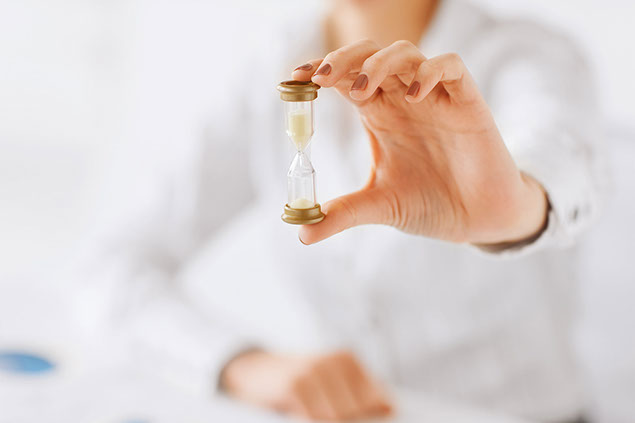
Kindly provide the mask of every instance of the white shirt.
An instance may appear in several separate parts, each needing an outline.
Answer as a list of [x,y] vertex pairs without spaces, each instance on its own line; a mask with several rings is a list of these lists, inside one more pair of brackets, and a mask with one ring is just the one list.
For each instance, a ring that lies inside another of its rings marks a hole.
[[[279,220],[286,198],[286,173],[290,160],[290,144],[283,130],[282,104],[274,88],[296,66],[325,54],[318,20],[311,14],[271,30],[250,26],[259,39],[243,61],[238,54],[206,115],[205,132],[170,133],[156,120],[152,146],[135,156],[137,173],[123,175],[129,193],[122,214],[127,222],[95,245],[82,299],[82,318],[99,333],[107,328],[125,331],[136,351],[166,373],[203,391],[213,387],[220,369],[232,355],[251,346],[279,351],[312,352],[343,348],[354,351],[374,375],[387,384],[537,419],[554,420],[573,418],[583,411],[569,335],[575,303],[574,249],[553,248],[570,245],[597,212],[602,181],[598,167],[593,90],[585,63],[566,39],[530,23],[499,21],[461,0],[445,0],[419,46],[427,57],[449,52],[459,53],[475,78],[519,167],[542,183],[552,203],[548,229],[536,242],[519,250],[490,255],[475,248],[408,235],[388,227],[370,226],[355,228],[309,248],[298,243],[296,229]],[[316,102],[316,134],[312,142],[312,161],[317,171],[317,196],[321,202],[363,186],[369,171],[370,153],[355,109],[332,90],[322,89]]]

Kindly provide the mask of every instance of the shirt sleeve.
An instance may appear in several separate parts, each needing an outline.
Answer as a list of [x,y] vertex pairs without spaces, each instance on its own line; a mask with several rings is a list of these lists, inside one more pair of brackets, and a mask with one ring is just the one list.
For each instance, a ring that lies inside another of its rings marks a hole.
[[84,325],[86,334],[109,334],[115,343],[125,348],[125,355],[136,359],[137,364],[151,365],[154,373],[159,373],[192,391],[209,393],[217,386],[216,379],[229,357],[249,347],[248,341],[231,328],[224,326],[223,320],[199,313],[183,294],[177,275],[192,255],[214,236],[218,229],[232,219],[235,211],[250,203],[252,188],[247,175],[234,174],[247,145],[230,134],[232,115],[227,109],[219,121],[202,127],[200,132],[192,131],[197,122],[184,120],[181,125],[164,127],[164,132],[147,136],[124,150],[113,168],[115,172],[105,193],[95,225],[96,229],[79,248],[80,252],[73,261],[79,263],[71,277],[78,282],[76,299],[78,320]]
[[504,256],[516,256],[548,247],[564,247],[572,244],[578,235],[588,227],[600,211],[601,198],[606,189],[607,180],[603,157],[599,115],[591,73],[585,61],[572,44],[561,37],[526,24],[511,24],[491,34],[491,40],[500,47],[492,57],[489,76],[483,79],[484,92],[506,144],[520,170],[537,180],[546,191],[550,205],[547,224],[541,235],[528,242],[497,248],[479,247],[483,251]]
[[177,295],[171,294],[155,298],[130,320],[125,332],[126,340],[134,354],[155,372],[159,371],[173,383],[195,394],[203,396],[220,392],[220,376],[225,365],[234,357],[245,351],[252,349],[254,345],[228,327],[223,325],[220,320],[211,321],[203,316],[188,302]]
[[[176,31],[165,40],[164,13],[145,15],[142,36],[131,39],[130,88],[125,105],[124,146],[115,163],[108,188],[99,193],[103,199],[95,230],[80,247],[81,252],[74,262],[82,263],[73,278],[79,281],[78,318],[86,327],[84,333],[109,334],[123,342],[128,356],[139,358],[138,363],[154,364],[152,369],[194,390],[208,393],[217,386],[217,377],[230,356],[253,346],[250,336],[228,325],[228,319],[214,315],[213,307],[197,305],[184,289],[180,274],[203,247],[213,241],[220,229],[236,219],[237,213],[255,202],[254,179],[246,167],[253,137],[250,133],[254,115],[254,71],[263,65],[253,57],[254,50],[243,47],[268,36],[254,29],[246,36],[241,26],[224,25],[245,14],[221,7],[211,21],[197,19],[191,31]],[[231,66],[219,66],[219,58],[227,59]],[[198,273],[203,282],[210,281],[210,275]],[[215,54],[197,54],[211,48]],[[269,61],[275,43],[266,53]],[[254,16],[255,23],[261,24],[262,18]],[[264,67],[259,76],[271,67]]]

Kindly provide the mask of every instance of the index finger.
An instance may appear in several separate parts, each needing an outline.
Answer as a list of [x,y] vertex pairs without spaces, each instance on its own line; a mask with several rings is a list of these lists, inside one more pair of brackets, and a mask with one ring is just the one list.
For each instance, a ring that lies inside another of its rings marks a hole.
[[310,81],[312,76],[319,67],[323,60],[324,59],[314,59],[309,61],[304,64],[299,66],[293,70],[292,75],[292,79],[299,81]]
[[323,62],[312,77],[312,81],[324,87],[332,87],[345,78],[351,73],[358,72],[365,60],[379,50],[378,44],[370,40],[362,40],[345,46],[331,52],[325,57]]

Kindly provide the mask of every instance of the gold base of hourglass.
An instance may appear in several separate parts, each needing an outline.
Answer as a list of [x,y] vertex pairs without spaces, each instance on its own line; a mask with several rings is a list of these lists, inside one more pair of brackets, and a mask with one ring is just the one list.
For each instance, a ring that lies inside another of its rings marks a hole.
[[284,212],[281,217],[283,221],[290,224],[303,225],[308,225],[317,223],[323,220],[325,216],[321,211],[321,208],[319,204],[317,204],[313,207],[308,209],[295,209],[290,207],[287,203],[284,208]]

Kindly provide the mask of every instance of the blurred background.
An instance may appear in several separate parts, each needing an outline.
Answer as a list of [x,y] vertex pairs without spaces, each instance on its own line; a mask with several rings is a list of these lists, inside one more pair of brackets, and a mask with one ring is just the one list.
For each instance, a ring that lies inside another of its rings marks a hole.
[[[37,301],[42,292],[54,292],[45,276],[56,269],[91,229],[97,217],[107,205],[106,187],[116,170],[112,167],[126,144],[134,141],[153,119],[162,123],[162,130],[196,130],[215,88],[211,83],[215,60],[229,61],[237,53],[235,46],[248,40],[235,39],[229,44],[222,44],[214,37],[219,29],[229,30],[227,16],[249,13],[265,15],[321,2],[316,0],[293,1],[285,0],[221,2],[214,0],[151,1],[147,0],[0,0],[0,307],[13,307],[12,322],[0,320],[0,341],[31,321],[19,302]],[[475,0],[499,15],[528,17],[560,29],[577,42],[592,64],[598,84],[613,179],[613,192],[600,223],[583,239],[582,278],[582,314],[577,339],[590,390],[590,401],[599,422],[635,422],[635,269],[633,262],[635,247],[635,173],[635,55],[633,50],[635,3],[624,0],[606,0],[600,3],[589,0]]]

